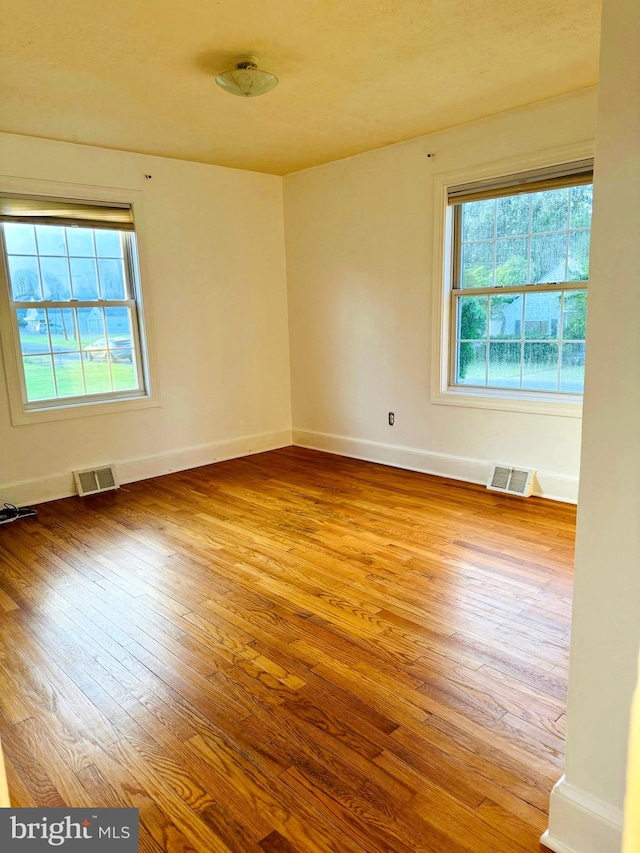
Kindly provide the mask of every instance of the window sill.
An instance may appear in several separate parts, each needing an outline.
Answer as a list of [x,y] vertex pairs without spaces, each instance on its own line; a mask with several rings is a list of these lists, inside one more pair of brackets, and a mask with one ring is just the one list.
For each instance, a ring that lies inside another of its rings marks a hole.
[[26,411],[21,407],[12,405],[12,425],[19,426],[47,422],[110,414],[116,414],[129,411],[161,406],[160,401],[156,396],[148,396],[144,396],[92,403],[71,403],[63,405],[46,407]]
[[525,392],[516,396],[492,390],[482,391],[476,388],[465,390],[450,388],[432,394],[432,403],[439,405],[446,405],[471,408],[486,409],[561,417],[582,418],[582,397],[571,395],[558,399],[558,395],[548,394],[541,394],[529,395]]

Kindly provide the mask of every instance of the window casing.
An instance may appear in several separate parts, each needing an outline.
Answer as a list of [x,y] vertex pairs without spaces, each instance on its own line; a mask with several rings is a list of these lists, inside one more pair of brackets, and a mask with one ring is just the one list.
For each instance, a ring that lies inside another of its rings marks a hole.
[[586,308],[591,207],[592,161],[582,160],[558,167],[526,171],[501,178],[446,187],[451,260],[446,266],[449,283],[445,312],[449,316],[447,386],[449,393],[518,400],[542,398],[559,402],[575,402],[581,399],[584,371]]
[[102,203],[4,194],[0,198],[0,226],[6,296],[12,336],[23,411],[26,415],[40,412],[108,404],[149,397],[136,243],[131,205]]

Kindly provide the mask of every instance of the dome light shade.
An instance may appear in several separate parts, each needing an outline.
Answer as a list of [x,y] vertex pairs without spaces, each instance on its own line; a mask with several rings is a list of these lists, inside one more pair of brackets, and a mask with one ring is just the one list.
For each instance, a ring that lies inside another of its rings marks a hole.
[[256,57],[250,56],[245,56],[234,59],[234,69],[219,74],[215,79],[218,86],[232,94],[243,97],[255,97],[266,93],[277,87],[279,80],[275,75],[258,68],[258,61]]

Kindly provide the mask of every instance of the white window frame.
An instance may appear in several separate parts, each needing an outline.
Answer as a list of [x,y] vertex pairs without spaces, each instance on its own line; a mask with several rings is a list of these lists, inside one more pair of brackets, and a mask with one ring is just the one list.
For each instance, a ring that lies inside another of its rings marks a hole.
[[[469,183],[494,180],[519,173],[557,166],[575,161],[594,158],[593,142],[584,142],[527,156],[477,165],[453,172],[441,173],[434,177],[433,310],[433,339],[431,377],[431,402],[435,404],[578,418],[582,417],[582,395],[563,394],[515,389],[480,388],[452,384],[451,366],[455,358],[455,337],[453,333],[455,319],[452,315],[453,267],[454,209],[448,202],[449,188]],[[586,289],[587,282],[575,282],[576,289]],[[547,289],[559,290],[561,288],[543,285]]]
[[[20,426],[44,422],[115,413],[160,406],[157,375],[152,345],[150,300],[148,292],[143,289],[143,281],[147,278],[144,247],[144,218],[142,194],[140,190],[91,186],[0,176],[0,193],[98,203],[126,204],[132,208],[135,225],[137,270],[129,267],[128,274],[133,291],[127,301],[132,309],[134,332],[139,343],[136,353],[144,390],[72,397],[38,402],[27,402],[18,325],[14,320],[15,308],[23,305],[12,302],[4,249],[0,261],[0,335],[2,342],[2,353],[12,424]],[[37,303],[39,307],[54,308],[109,307],[109,300]],[[35,307],[32,301],[27,307]]]

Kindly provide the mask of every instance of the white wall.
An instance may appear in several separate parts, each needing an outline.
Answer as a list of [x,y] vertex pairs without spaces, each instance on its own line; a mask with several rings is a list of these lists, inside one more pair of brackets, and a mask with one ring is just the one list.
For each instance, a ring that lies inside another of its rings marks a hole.
[[620,848],[620,829],[631,696],[636,678],[640,629],[640,128],[640,4],[635,0],[605,0],[598,113],[586,390],[585,394],[582,466],[578,520],[573,625],[570,666],[567,743],[565,776],[552,795],[549,834],[545,842],[561,853],[617,853]]
[[[433,279],[434,175],[488,162],[503,160],[593,140],[595,129],[595,90],[586,91],[288,176],[284,180],[291,351],[294,442],[482,482],[492,461],[508,461],[540,470],[545,493],[565,499],[576,498],[580,447],[580,419],[574,418],[435,405],[430,402],[430,375],[433,287]],[[395,427],[388,427],[387,412],[395,411]]]
[[0,136],[0,168],[3,175],[34,180],[138,189],[143,193],[144,221],[139,238],[145,262],[143,287],[149,298],[150,324],[157,361],[161,407],[16,427],[11,425],[4,371],[0,367],[0,499],[31,501],[72,493],[71,469],[116,461],[123,479],[133,479],[212,461],[217,458],[290,443],[289,361],[281,178],[273,176],[4,134]]

